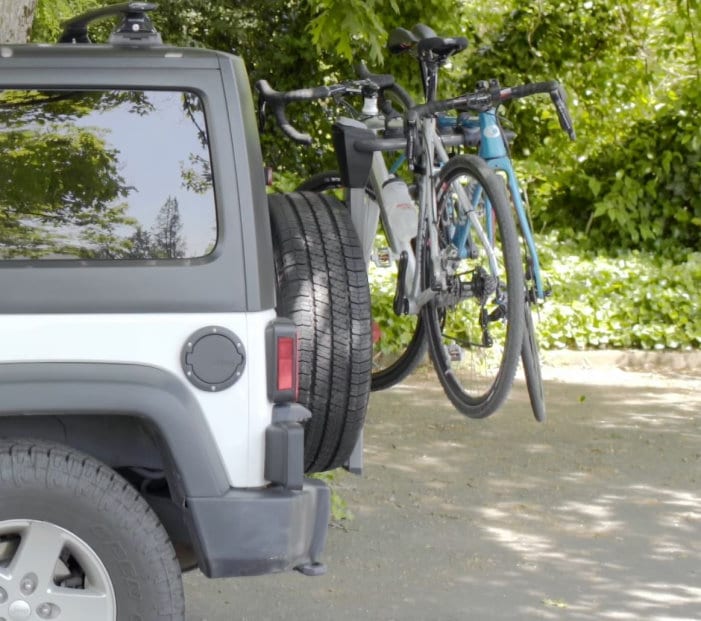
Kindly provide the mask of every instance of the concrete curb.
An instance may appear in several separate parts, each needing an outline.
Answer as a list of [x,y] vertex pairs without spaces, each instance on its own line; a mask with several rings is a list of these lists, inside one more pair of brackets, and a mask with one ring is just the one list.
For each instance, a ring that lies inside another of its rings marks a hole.
[[676,373],[695,376],[701,376],[701,351],[697,350],[686,352],[663,351],[621,350],[545,350],[540,352],[543,366],[560,367],[599,368],[611,367],[631,371],[647,371],[651,372]]

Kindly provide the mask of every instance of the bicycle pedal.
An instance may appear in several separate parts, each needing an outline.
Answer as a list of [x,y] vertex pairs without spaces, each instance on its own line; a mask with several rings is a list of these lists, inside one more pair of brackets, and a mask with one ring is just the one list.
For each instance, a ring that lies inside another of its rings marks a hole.
[[447,346],[446,347],[446,352],[448,357],[451,362],[460,362],[464,359],[463,348],[456,344],[452,344]]
[[382,268],[386,268],[391,267],[392,263],[391,250],[386,247],[381,248],[377,248],[376,252],[371,257],[374,264],[378,267]]

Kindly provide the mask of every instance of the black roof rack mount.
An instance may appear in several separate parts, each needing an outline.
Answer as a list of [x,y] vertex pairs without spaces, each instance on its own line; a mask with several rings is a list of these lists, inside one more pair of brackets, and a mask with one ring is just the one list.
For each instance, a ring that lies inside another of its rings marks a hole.
[[109,43],[117,45],[155,45],[162,44],[162,40],[146,13],[157,8],[157,4],[145,2],[129,2],[107,6],[89,11],[66,21],[62,25],[64,29],[59,39],[58,43],[91,43],[88,33],[88,25],[94,21],[113,16],[122,16],[122,21],[110,36]]

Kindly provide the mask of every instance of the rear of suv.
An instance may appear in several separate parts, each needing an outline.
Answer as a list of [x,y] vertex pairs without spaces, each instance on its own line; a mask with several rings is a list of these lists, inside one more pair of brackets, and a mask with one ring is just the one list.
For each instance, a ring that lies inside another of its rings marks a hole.
[[[147,17],[147,3],[132,3],[100,10],[69,22],[62,45],[0,46],[0,378],[0,619],[181,619],[185,615],[180,570],[198,566],[208,577],[262,574],[295,568],[307,574],[319,574],[329,515],[329,490],[304,473],[346,464],[361,430],[369,385],[369,304],[361,252],[341,205],[309,194],[266,197],[262,161],[247,75],[241,58],[218,52],[162,46]],[[109,45],[87,45],[87,24],[96,17],[119,14],[122,22]],[[344,308],[343,317],[320,321],[333,308]],[[345,359],[342,375],[327,370]]]

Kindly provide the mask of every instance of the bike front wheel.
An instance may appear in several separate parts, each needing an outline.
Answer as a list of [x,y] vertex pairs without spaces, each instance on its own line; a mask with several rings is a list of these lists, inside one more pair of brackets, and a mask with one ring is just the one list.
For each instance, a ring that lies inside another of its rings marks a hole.
[[[441,170],[437,184],[438,270],[431,262],[430,243],[424,249],[424,286],[437,292],[434,298],[423,307],[422,316],[428,337],[429,352],[438,376],[448,398],[460,412],[472,418],[483,418],[492,414],[502,405],[510,391],[519,361],[524,337],[524,281],[516,230],[503,183],[481,159],[471,155],[461,155],[451,159]],[[442,282],[435,282],[436,273],[441,275]]]
[[532,304],[527,302],[525,306],[525,318],[523,342],[521,355],[527,389],[534,417],[539,423],[546,420],[546,409],[539,351],[536,330],[532,315]]

